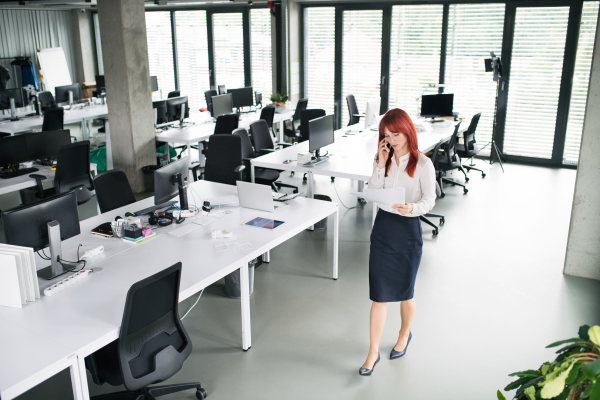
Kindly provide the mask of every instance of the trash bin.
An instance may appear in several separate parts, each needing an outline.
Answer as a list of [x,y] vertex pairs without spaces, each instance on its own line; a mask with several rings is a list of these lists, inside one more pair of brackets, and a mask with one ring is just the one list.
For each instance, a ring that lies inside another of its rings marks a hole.
[[[239,268],[233,272],[225,277],[225,292],[228,297],[234,299],[240,299],[241,297],[240,272]],[[255,264],[253,263],[248,265],[249,287],[249,295],[250,297],[253,293]]]
[[[320,221],[315,224],[314,227],[315,230],[320,229],[326,229],[327,227],[327,217]],[[332,200],[329,196],[317,194],[314,194],[314,199],[331,202]]]
[[142,167],[142,169],[144,177],[144,182],[145,188],[147,192],[154,192],[154,171],[155,171],[161,167],[157,165],[149,165]]

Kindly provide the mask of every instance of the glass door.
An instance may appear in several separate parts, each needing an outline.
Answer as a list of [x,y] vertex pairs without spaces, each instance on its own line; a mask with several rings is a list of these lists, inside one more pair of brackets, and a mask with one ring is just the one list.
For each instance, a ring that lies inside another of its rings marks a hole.
[[382,32],[383,24],[383,10],[347,10],[343,11],[342,66],[342,106],[340,110],[342,118],[342,126],[347,126],[349,119],[349,114],[346,99],[346,95],[353,94],[358,107],[359,113],[365,113],[367,101],[380,97],[381,89]]
[[517,7],[516,10],[513,45],[508,92],[506,123],[504,141],[504,154],[551,160],[553,152],[559,97],[563,67],[569,12],[569,6],[562,7]]

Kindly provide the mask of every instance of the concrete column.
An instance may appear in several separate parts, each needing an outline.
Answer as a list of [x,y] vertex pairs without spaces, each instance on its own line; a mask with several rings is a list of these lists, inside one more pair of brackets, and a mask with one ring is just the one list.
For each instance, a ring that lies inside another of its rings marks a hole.
[[600,30],[598,28],[596,35],[588,94],[578,166],[573,205],[566,254],[564,274],[600,280],[600,164],[597,159],[600,151]]
[[83,10],[72,10],[73,28],[73,33],[76,75],[78,79],[79,84],[86,82],[93,82],[97,73],[95,37],[92,14],[90,10],[81,9]]
[[144,4],[144,0],[103,0],[98,2],[98,9],[107,96],[114,167],[125,171],[134,192],[144,191],[143,177],[141,168],[146,165],[156,164],[155,137],[153,122],[153,112],[151,99],[148,54]]

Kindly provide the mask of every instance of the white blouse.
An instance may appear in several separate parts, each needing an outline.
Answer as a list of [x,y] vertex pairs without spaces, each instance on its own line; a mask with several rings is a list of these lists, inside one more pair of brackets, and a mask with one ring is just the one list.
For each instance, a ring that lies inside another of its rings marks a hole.
[[[419,157],[413,178],[411,178],[405,171],[409,158],[410,153],[399,158],[400,165],[396,164],[396,160],[393,155],[389,172],[387,177],[385,177],[385,168],[379,169],[375,160],[374,165],[373,174],[369,181],[368,186],[369,189],[377,189],[399,187],[405,187],[405,202],[413,204],[413,211],[405,215],[407,217],[417,217],[425,214],[431,210],[435,206],[436,192],[436,179],[434,166],[429,158],[420,152]],[[388,212],[401,215],[398,211],[387,205],[377,204],[380,208]]]

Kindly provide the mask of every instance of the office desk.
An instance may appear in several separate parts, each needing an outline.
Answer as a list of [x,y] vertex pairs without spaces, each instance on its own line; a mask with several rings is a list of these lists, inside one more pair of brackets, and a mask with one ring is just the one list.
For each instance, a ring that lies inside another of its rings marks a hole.
[[[207,112],[189,119],[197,125],[187,125],[182,128],[176,127],[167,130],[157,134],[156,139],[163,142],[184,144],[188,146],[187,151],[187,156],[191,158],[191,145],[195,145],[208,139],[214,132],[215,124]],[[260,118],[260,110],[252,113],[242,114],[240,120],[239,127],[249,129],[250,124],[256,121]],[[278,128],[281,137],[283,130],[284,121],[292,117],[294,112],[292,109],[291,111],[281,114],[275,114],[274,121],[274,125],[278,124]],[[201,162],[205,159],[202,153],[202,148],[199,144],[199,159]]]
[[[52,297],[45,297],[20,309],[0,307],[0,318],[72,348],[77,352],[81,383],[85,399],[89,398],[84,358],[118,338],[127,292],[131,285],[178,262],[183,264],[179,301],[184,300],[236,270],[240,269],[241,283],[242,347],[245,351],[251,347],[248,271],[247,263],[330,215],[334,215],[333,271],[332,276],[336,280],[338,273],[338,206],[334,203],[301,198],[290,201],[288,206],[274,214],[237,207],[231,207],[232,213],[223,215],[219,220],[179,238],[171,237],[167,232],[193,222],[187,220],[182,224],[155,229],[158,236],[140,244],[128,243],[119,239],[107,239],[90,234],[90,230],[101,223],[113,220],[118,215],[124,215],[126,211],[134,211],[150,206],[154,198],[149,198],[136,203],[80,222],[82,234],[63,242],[62,249],[64,259],[75,259],[78,245],[82,243],[81,252],[101,244],[106,250],[90,262],[85,268],[102,268],[102,271],[90,274],[87,278]],[[237,193],[236,187],[204,181],[192,183],[195,192],[188,190],[189,203],[193,205],[196,191],[203,199],[195,198],[199,205],[203,200]],[[211,239],[211,231],[223,228],[231,228],[238,240],[248,240],[254,247],[249,250],[237,250],[234,246],[222,253],[215,252],[213,245],[224,241]],[[241,224],[257,216],[276,218],[286,222],[274,232]],[[9,367],[9,363],[0,358],[0,375]],[[56,282],[60,277],[52,281],[39,281],[41,290]],[[37,258],[37,269],[45,267],[48,262]]]
[[75,399],[81,399],[82,395],[79,366],[76,352],[72,348],[54,341],[44,336],[0,319],[0,361],[3,367],[0,376],[0,397],[4,400],[11,400],[67,368],[70,368],[73,390]]
[[[64,117],[64,125],[81,122],[81,129],[84,140],[88,139],[90,130],[88,125],[91,120],[108,116],[107,104],[102,105],[93,105],[80,108],[76,108],[72,110],[65,110]],[[35,129],[41,129],[43,122],[43,116],[30,116],[17,121],[4,120],[0,122],[0,132],[9,133],[13,135],[17,133],[29,131]]]
[[[42,182],[47,183],[53,183],[54,181],[55,171],[48,166],[35,165],[35,167],[39,169],[39,171],[7,179],[0,179],[0,195],[36,186],[36,183],[35,179],[29,177],[29,175],[36,174],[48,177]],[[90,163],[90,170],[93,176],[97,175],[97,165],[94,163]]]

